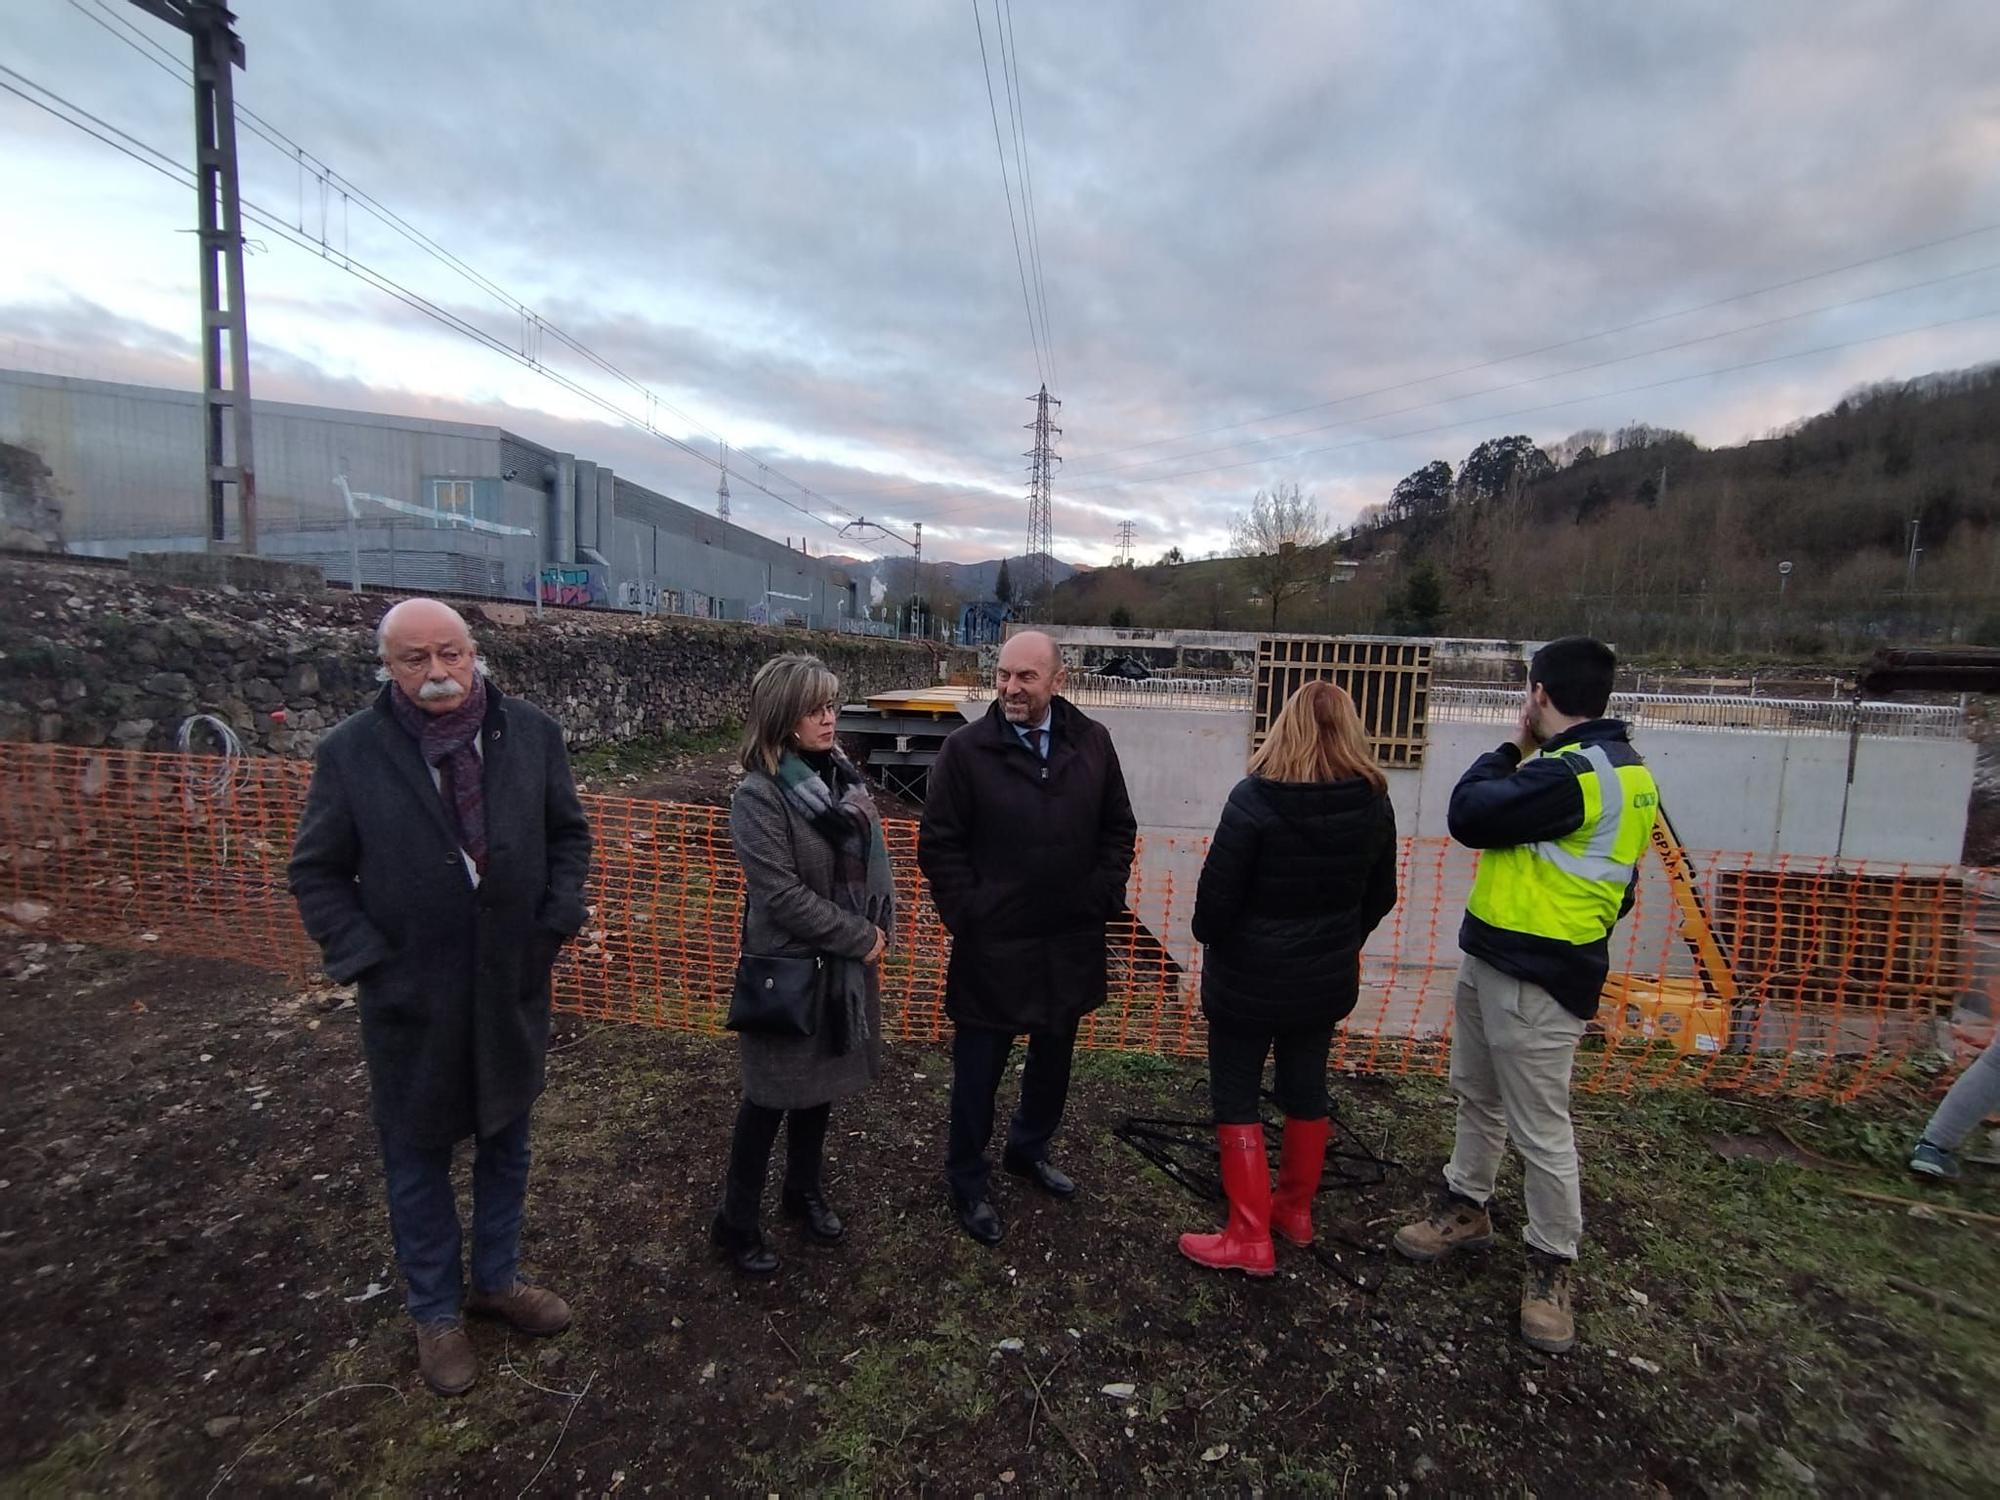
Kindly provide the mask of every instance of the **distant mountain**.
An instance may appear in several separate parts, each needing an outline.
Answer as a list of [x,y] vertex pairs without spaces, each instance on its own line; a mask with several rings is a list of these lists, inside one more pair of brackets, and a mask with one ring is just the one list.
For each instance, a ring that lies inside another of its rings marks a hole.
[[[962,603],[991,598],[1003,559],[966,563],[925,560],[921,591],[937,594],[939,602],[953,600]],[[878,559],[828,556],[822,560],[847,570],[853,576],[881,589],[877,597],[911,592],[911,556],[890,554]],[[1016,556],[1004,559],[1017,592],[1025,585],[1028,575],[1028,557]],[[1052,584],[1059,584],[1086,570],[1051,557],[1048,567]]]

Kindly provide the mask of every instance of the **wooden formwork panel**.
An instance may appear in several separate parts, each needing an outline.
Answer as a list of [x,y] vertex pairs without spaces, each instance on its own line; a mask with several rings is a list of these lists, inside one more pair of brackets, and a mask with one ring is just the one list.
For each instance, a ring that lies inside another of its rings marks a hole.
[[1396,639],[1289,636],[1262,637],[1258,645],[1253,703],[1253,748],[1261,743],[1285,703],[1302,685],[1315,680],[1330,680],[1350,694],[1379,763],[1390,768],[1420,768],[1424,758],[1432,651],[1430,643]]
[[1906,1010],[1946,1010],[1971,981],[1970,955],[1965,938],[1969,898],[1962,881],[1949,875],[1875,875],[1835,871],[1725,870],[1717,871],[1712,917],[1742,993],[1774,1000]]

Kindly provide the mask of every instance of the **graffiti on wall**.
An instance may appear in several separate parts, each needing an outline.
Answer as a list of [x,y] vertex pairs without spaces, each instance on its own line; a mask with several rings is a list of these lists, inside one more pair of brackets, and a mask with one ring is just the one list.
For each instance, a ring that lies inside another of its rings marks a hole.
[[545,605],[580,607],[604,606],[608,601],[602,570],[583,565],[560,565],[542,568],[539,577],[540,600]]
[[656,614],[661,612],[662,592],[656,580],[622,582],[618,587],[618,608]]

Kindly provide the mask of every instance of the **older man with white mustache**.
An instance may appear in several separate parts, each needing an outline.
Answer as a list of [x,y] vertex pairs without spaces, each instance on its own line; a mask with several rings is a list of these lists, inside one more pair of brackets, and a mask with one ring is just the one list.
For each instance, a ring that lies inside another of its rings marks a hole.
[[[494,1316],[531,1335],[559,1334],[571,1320],[563,1299],[520,1278],[518,1255],[529,1163],[529,1114],[544,1082],[552,966],[564,941],[581,928],[591,842],[557,723],[523,700],[507,698],[488,681],[464,618],[438,600],[408,599],[386,612],[376,636],[384,687],[372,706],[344,721],[321,742],[290,865],[290,886],[331,979],[357,982],[360,1023],[386,1177],[390,1222],[425,1380],[439,1394],[458,1394],[474,1383],[479,1369],[460,1314]],[[450,1182],[454,1146],[474,1136],[472,1290],[466,1296],[461,1263],[462,1234]]]

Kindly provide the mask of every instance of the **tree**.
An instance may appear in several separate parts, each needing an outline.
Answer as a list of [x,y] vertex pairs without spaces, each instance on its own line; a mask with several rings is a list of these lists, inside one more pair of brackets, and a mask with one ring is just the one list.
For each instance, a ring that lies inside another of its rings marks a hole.
[[1549,456],[1526,436],[1518,435],[1482,441],[1468,456],[1458,472],[1458,493],[1473,503],[1493,501],[1506,496],[1516,496],[1525,484],[1545,477],[1556,470]]
[[1398,635],[1433,635],[1447,612],[1443,583],[1435,567],[1427,562],[1415,566],[1389,604],[1391,627]]
[[1185,562],[1183,550],[1176,545],[1161,556],[1157,565],[1179,567]]
[[1571,434],[1547,450],[1551,461],[1560,469],[1566,469],[1577,463],[1594,459],[1598,453],[1606,451],[1607,443],[1606,433],[1598,429],[1583,429]]
[[1130,610],[1123,604],[1119,604],[1111,610],[1108,619],[1108,624],[1114,628],[1130,628],[1133,624],[1133,617]]
[[1441,514],[1448,506],[1452,490],[1453,477],[1450,465],[1442,460],[1431,462],[1399,481],[1392,491],[1387,508],[1388,518],[1393,521],[1414,521]]
[[1238,515],[1232,527],[1232,553],[1243,560],[1244,577],[1269,606],[1271,629],[1276,630],[1284,601],[1311,589],[1323,569],[1323,562],[1314,555],[1325,539],[1325,526],[1313,497],[1305,495],[1295,483],[1257,492],[1248,511]]
[[1003,559],[1000,563],[994,586],[994,598],[1003,605],[1011,603],[1014,596],[1014,589],[1007,560]]
[[1577,504],[1575,519],[1578,524],[1582,524],[1609,503],[1610,496],[1600,479],[1592,476]]

